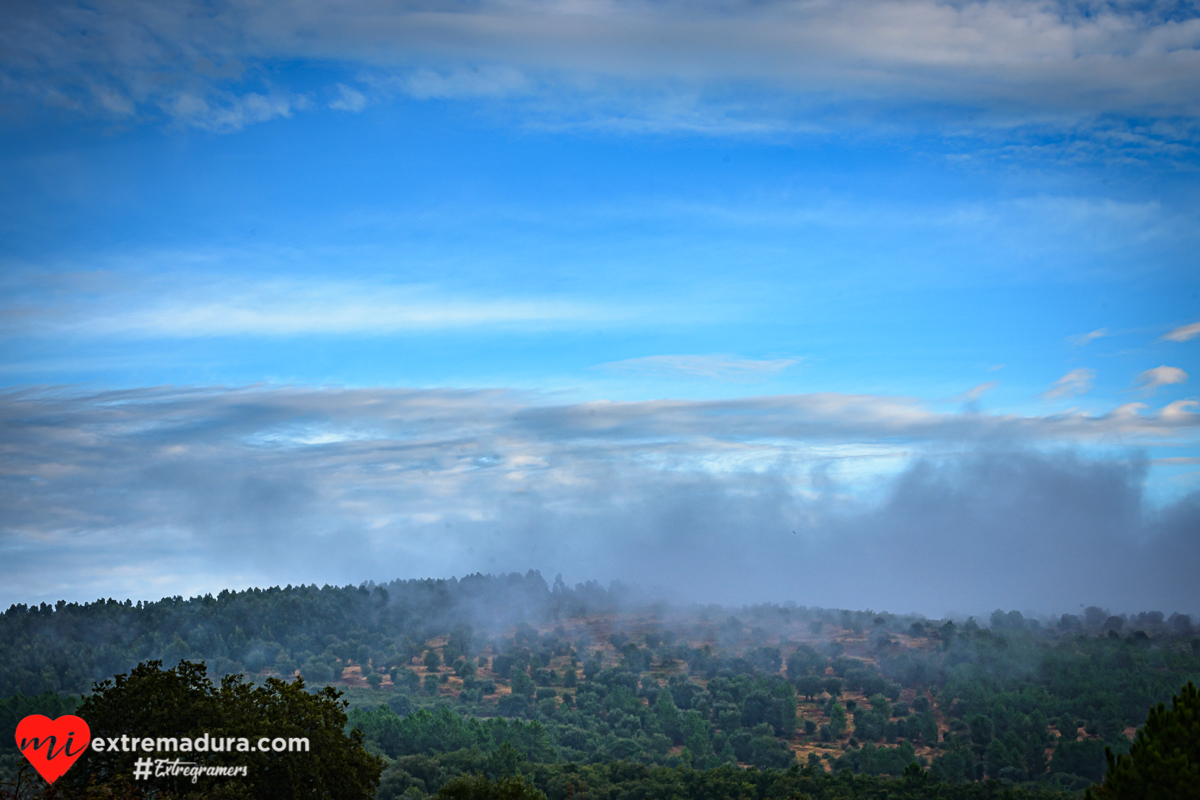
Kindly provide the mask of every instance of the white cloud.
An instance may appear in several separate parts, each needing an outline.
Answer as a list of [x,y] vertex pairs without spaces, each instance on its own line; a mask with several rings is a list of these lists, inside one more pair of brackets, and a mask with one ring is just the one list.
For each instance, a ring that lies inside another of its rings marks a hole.
[[1137,379],[1138,383],[1137,388],[1148,395],[1154,394],[1159,387],[1175,384],[1181,384],[1187,382],[1188,374],[1182,369],[1164,365],[1141,373]]
[[389,82],[412,96],[422,99],[439,98],[496,97],[527,93],[530,89],[529,82],[523,73],[513,68],[504,66],[485,65],[473,68],[463,68],[445,72],[428,69],[419,69],[401,79]]
[[365,94],[342,83],[335,85],[338,90],[338,97],[329,103],[329,107],[335,109],[348,111],[356,113],[362,111],[368,104],[368,100]]
[[162,107],[179,123],[219,133],[235,132],[249,125],[280,118],[290,118],[295,110],[306,108],[309,102],[301,96],[280,94],[266,95],[250,92],[239,96],[231,93],[210,93],[206,96],[184,92],[163,103]]
[[1045,400],[1050,401],[1073,397],[1084,394],[1091,388],[1095,375],[1095,371],[1085,368],[1077,368],[1069,372],[1058,380],[1041,395]]
[[89,297],[77,295],[69,301],[57,296],[27,300],[25,305],[13,304],[0,319],[0,330],[10,335],[41,334],[60,332],[141,337],[202,337],[240,335],[285,336],[312,334],[345,335],[376,335],[404,331],[502,326],[569,328],[619,323],[643,311],[629,307],[615,308],[566,298],[541,296],[483,298],[458,294],[434,287],[383,285],[368,282],[286,281],[254,282],[193,277],[183,286],[161,281],[116,287]]
[[1109,335],[1108,328],[1101,328],[1088,333],[1069,337],[1068,341],[1075,347],[1082,347],[1099,338]]
[[604,368],[618,371],[659,375],[679,375],[729,381],[745,381],[768,378],[800,363],[801,359],[793,358],[757,360],[722,354],[707,355],[658,355],[623,360],[600,365]]
[[968,403],[978,403],[982,396],[999,386],[999,381],[988,381],[977,385],[960,395],[957,399],[961,400]]
[[1161,341],[1186,342],[1200,335],[1200,321],[1175,328],[1162,337]]

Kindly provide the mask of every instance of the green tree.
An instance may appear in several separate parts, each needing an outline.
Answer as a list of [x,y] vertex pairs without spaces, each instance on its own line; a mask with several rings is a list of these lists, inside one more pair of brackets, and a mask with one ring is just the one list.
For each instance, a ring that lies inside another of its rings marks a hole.
[[437,800],[546,800],[546,795],[529,783],[521,775],[492,781],[478,774],[451,779],[436,794]]
[[816,649],[808,645],[801,644],[793,654],[788,657],[786,674],[789,679],[794,680],[802,676],[823,671],[825,662]]
[[978,714],[971,717],[968,721],[972,742],[985,747],[992,741],[994,730],[993,722],[989,716]]
[[692,754],[694,759],[702,759],[708,755],[711,750],[710,739],[710,724],[695,711],[688,711],[682,715],[680,720],[682,733],[685,746]]
[[776,687],[773,692],[771,707],[770,721],[774,728],[776,735],[789,739],[795,732],[797,707],[794,690],[791,684],[781,681]]
[[524,671],[517,670],[512,673],[511,684],[512,694],[527,697],[532,697],[536,691],[536,686],[534,682]]
[[822,678],[812,675],[806,675],[796,679],[795,684],[797,692],[801,695],[811,700],[822,691]]
[[1190,681],[1173,700],[1169,710],[1161,703],[1151,710],[1145,724],[1138,732],[1128,755],[1116,755],[1106,747],[1108,771],[1102,784],[1086,793],[1090,800],[1194,800],[1200,797],[1200,694]]
[[992,739],[985,749],[985,762],[988,776],[992,778],[998,778],[1001,770],[1009,764],[1010,757],[1007,749],[999,739]]
[[[384,763],[364,750],[362,731],[344,732],[347,718],[340,692],[330,687],[308,694],[301,678],[290,683],[269,677],[261,688],[244,682],[239,674],[224,677],[218,687],[207,678],[205,664],[185,661],[166,671],[159,661],[150,661],[94,686],[93,693],[81,703],[76,713],[88,722],[93,737],[118,738],[131,735],[195,740],[207,733],[211,740],[235,738],[239,742],[232,750],[163,755],[210,766],[246,766],[246,776],[213,778],[160,777],[154,779],[155,796],[162,799],[193,797],[281,800],[297,798],[341,800],[373,798]],[[63,798],[91,796],[97,788],[85,789],[90,782],[120,790],[130,782],[137,753],[90,749],[76,766],[60,780]],[[307,752],[258,752],[258,738],[309,740]]]
[[841,736],[845,732],[847,724],[847,714],[841,704],[835,701],[831,704],[829,713],[830,719],[830,728],[835,737]]
[[441,665],[442,661],[436,650],[430,649],[426,651],[423,661],[425,668],[430,672],[436,671]]
[[682,731],[680,723],[680,713],[674,702],[670,691],[664,689],[659,691],[655,702],[654,711],[659,727],[663,733],[676,743],[682,743]]

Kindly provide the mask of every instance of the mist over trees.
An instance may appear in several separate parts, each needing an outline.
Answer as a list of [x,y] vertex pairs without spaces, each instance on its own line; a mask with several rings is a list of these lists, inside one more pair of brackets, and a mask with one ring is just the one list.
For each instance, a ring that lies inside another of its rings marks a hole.
[[[996,610],[987,620],[931,620],[912,615],[780,605],[671,607],[627,586],[552,582],[530,573],[338,587],[290,586],[136,604],[118,601],[11,607],[0,618],[0,720],[7,728],[27,713],[62,713],[94,684],[150,660],[202,662],[213,681],[225,675],[259,688],[301,676],[310,689],[331,685],[348,698],[347,730],[359,731],[367,750],[385,761],[378,797],[421,800],[471,774],[499,782],[519,775],[552,800],[564,800],[585,784],[613,789],[630,781],[679,781],[694,773],[731,791],[748,781],[767,794],[789,787],[823,797],[825,775],[892,776],[910,786],[986,786],[989,780],[1038,792],[1079,791],[1105,776],[1106,751],[1128,753],[1131,734],[1152,707],[1200,676],[1200,638],[1188,616],[1150,612],[1122,617],[1094,607],[1053,619],[1031,619],[1019,612]],[[20,757],[0,739],[0,769],[9,775]],[[636,773],[612,772],[614,764],[636,765]],[[750,767],[759,778],[725,772]]]

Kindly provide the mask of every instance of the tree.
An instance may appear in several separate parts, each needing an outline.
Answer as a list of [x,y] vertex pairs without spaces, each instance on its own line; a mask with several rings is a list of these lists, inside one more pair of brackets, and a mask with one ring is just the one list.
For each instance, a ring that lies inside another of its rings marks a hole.
[[680,724],[680,713],[669,691],[663,690],[658,693],[654,706],[654,711],[659,727],[663,733],[676,743],[682,743],[682,730]]
[[532,785],[527,783],[522,776],[515,776],[498,780],[494,782],[481,775],[461,776],[448,782],[437,792],[436,800],[546,800],[546,795]]
[[789,739],[795,733],[797,707],[794,690],[791,684],[782,681],[774,688],[771,706],[770,721],[774,728],[776,735]]
[[839,702],[835,701],[831,704],[829,712],[830,720],[830,726],[834,736],[839,737],[844,733],[847,725],[847,714]]
[[[290,683],[270,677],[261,688],[244,682],[241,675],[225,676],[218,687],[207,679],[205,664],[183,661],[169,670],[162,670],[160,661],[149,661],[94,686],[93,693],[82,702],[76,713],[88,721],[94,739],[133,735],[156,738],[196,741],[204,736],[237,739],[237,746],[218,753],[214,747],[204,752],[163,753],[161,757],[180,758],[207,766],[246,766],[245,776],[220,778],[160,777],[154,779],[155,796],[162,800],[190,797],[252,798],[256,800],[373,798],[384,762],[364,749],[362,731],[344,732],[347,718],[340,692],[327,686],[314,694],[306,692],[302,678]],[[129,784],[138,753],[91,749],[61,781],[63,798],[83,797],[90,781],[119,790]],[[259,752],[259,737],[271,737],[272,741],[308,739],[308,750]]]
[[536,686],[533,680],[523,671],[518,670],[513,672],[511,682],[511,689],[513,694],[528,697],[532,697],[536,691]]
[[797,678],[795,682],[796,689],[799,694],[811,700],[822,691],[822,680],[819,676],[808,675]]
[[787,658],[787,678],[794,680],[804,675],[823,671],[825,662],[817,650],[808,645],[801,644],[795,652]]
[[982,714],[976,714],[968,720],[972,742],[979,745],[985,746],[989,744],[993,737],[994,727],[991,718]]
[[1151,709],[1146,723],[1138,732],[1128,755],[1114,755],[1110,748],[1105,748],[1108,771],[1102,784],[1086,793],[1089,800],[1193,800],[1200,797],[1200,694],[1190,681],[1173,700],[1169,711],[1163,703]]
[[441,665],[442,661],[436,650],[430,649],[426,651],[423,661],[425,668],[430,672],[437,671]]

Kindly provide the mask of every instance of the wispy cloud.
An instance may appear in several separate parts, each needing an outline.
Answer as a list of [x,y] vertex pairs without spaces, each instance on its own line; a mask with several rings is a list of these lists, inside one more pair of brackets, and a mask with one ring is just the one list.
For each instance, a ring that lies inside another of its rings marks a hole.
[[364,93],[339,82],[336,86],[339,95],[329,103],[329,107],[334,109],[348,111],[356,113],[360,112],[369,105],[369,100]]
[[601,368],[622,372],[657,375],[698,377],[718,380],[744,382],[768,378],[800,363],[802,358],[790,358],[757,360],[722,354],[707,355],[661,355],[641,357],[602,364]]
[[965,403],[973,411],[978,411],[979,402],[984,395],[998,387],[1000,385],[999,381],[986,381],[975,386],[953,399]]
[[0,311],[0,331],[12,335],[63,333],[136,337],[172,337],[336,335],[377,335],[407,331],[491,327],[570,328],[618,323],[640,313],[638,309],[612,307],[560,297],[477,297],[421,285],[400,286],[368,282],[316,280],[305,281],[281,280],[256,282],[216,278],[193,277],[165,292],[161,281],[146,285],[134,279],[93,294],[34,292],[10,299],[11,306]]
[[1160,341],[1185,342],[1200,335],[1200,321],[1175,328],[1162,337]]
[[1068,340],[1074,347],[1083,347],[1095,340],[1109,335],[1108,328],[1101,328],[1088,333],[1069,337]]
[[1192,456],[1177,456],[1175,457],[1165,457],[1153,459],[1151,463],[1162,465],[1189,465],[1200,464],[1200,457]]
[[398,90],[420,99],[441,98],[475,98],[480,97],[495,98],[528,93],[532,90],[529,79],[519,70],[506,66],[485,65],[446,71],[420,69],[402,77],[371,81],[376,85]]
[[1186,372],[1179,368],[1165,365],[1142,372],[1138,377],[1136,388],[1148,395],[1154,395],[1159,387],[1170,385],[1186,383],[1188,376]]
[[1090,390],[1095,377],[1095,371],[1085,368],[1077,368],[1069,372],[1054,383],[1041,395],[1044,400],[1051,401],[1072,397],[1084,394]]

